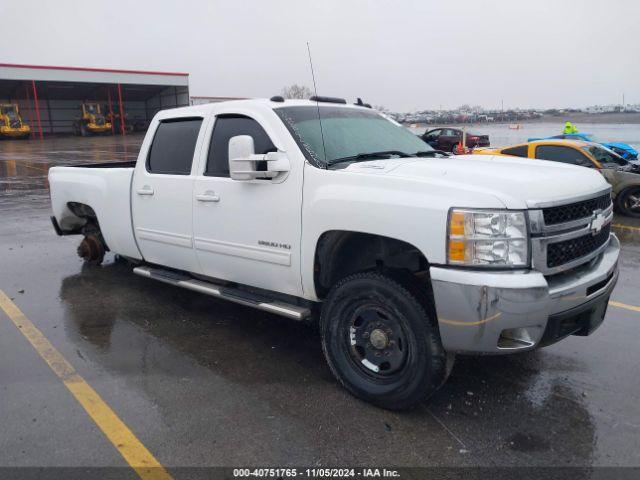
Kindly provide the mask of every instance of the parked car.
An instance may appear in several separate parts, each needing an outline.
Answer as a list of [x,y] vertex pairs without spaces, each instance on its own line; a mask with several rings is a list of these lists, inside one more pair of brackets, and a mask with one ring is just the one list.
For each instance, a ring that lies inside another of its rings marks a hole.
[[447,379],[457,352],[468,354],[511,354],[549,345],[569,335],[588,335],[601,325],[618,273],[619,240],[609,231],[612,218],[611,187],[593,170],[549,163],[471,156],[442,157],[411,132],[364,106],[348,105],[337,99],[286,100],[276,96],[271,100],[229,101],[157,112],[143,141],[137,162],[50,168],[49,175],[54,228],[59,235],[82,235],[79,253],[87,262],[100,263],[106,250],[132,260],[134,274],[297,320],[315,318],[318,313],[322,346],[328,364],[340,383],[356,396],[388,409],[409,408],[435,392]]
[[614,152],[598,143],[586,142],[574,140],[541,140],[518,145],[493,149],[483,149],[475,150],[474,154],[491,155],[507,155],[521,157],[541,159],[571,164],[595,169],[599,171],[612,186],[612,195],[620,212],[628,216],[640,217],[640,165],[624,159]]
[[532,138],[528,139],[529,142],[533,141],[551,139],[557,139],[578,140],[587,142],[598,143],[611,150],[626,160],[634,160],[638,158],[638,152],[629,144],[618,142],[602,142],[596,138],[593,134],[587,133],[574,133],[572,134],[562,134],[544,138]]
[[[462,141],[463,133],[461,129],[451,128],[434,128],[426,131],[421,137],[428,144],[435,149],[455,153],[457,145]],[[482,135],[466,133],[466,147],[471,149],[477,147],[488,147],[490,144],[488,135]]]

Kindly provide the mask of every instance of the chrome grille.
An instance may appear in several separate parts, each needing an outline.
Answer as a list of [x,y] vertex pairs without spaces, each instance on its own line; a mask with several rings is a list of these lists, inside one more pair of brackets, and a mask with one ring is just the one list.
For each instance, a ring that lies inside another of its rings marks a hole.
[[606,225],[600,232],[595,235],[590,233],[577,238],[549,244],[547,248],[547,267],[552,268],[560,266],[585,256],[591,253],[601,247],[608,241],[610,234],[610,225]]
[[532,267],[545,275],[552,275],[566,271],[588,262],[604,251],[609,243],[611,224],[613,217],[613,207],[609,190],[605,193],[601,192],[593,197],[562,205],[541,205],[539,209],[529,210],[529,223],[531,234],[531,255]]
[[611,206],[611,195],[608,193],[599,197],[566,205],[552,207],[543,209],[543,213],[545,225],[555,225],[590,217],[595,210],[605,210]]

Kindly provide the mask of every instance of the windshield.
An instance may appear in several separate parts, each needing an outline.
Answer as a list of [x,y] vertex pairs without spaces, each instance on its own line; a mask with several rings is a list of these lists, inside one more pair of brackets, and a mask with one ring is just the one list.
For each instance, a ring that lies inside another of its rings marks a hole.
[[[351,108],[324,106],[294,106],[274,109],[285,124],[309,161],[315,166],[323,168],[341,159],[350,159],[359,156],[365,160],[368,154],[378,154],[378,158],[387,158],[405,153],[411,155],[433,149],[418,137],[403,127],[391,122],[372,110],[361,108]],[[318,107],[322,123],[318,122]],[[386,154],[379,152],[394,152]]]
[[605,147],[599,146],[593,146],[586,146],[582,148],[593,156],[596,160],[602,164],[613,164],[621,166],[625,166],[630,163],[612,151]]

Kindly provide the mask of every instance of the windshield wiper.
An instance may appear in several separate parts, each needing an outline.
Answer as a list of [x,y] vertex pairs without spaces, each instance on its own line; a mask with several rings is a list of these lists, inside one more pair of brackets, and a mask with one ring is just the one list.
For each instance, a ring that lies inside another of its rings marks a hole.
[[448,157],[449,155],[448,153],[441,150],[437,150],[433,150],[423,151],[419,151],[414,154],[415,156],[420,157],[432,157],[437,155],[438,154]]
[[377,159],[387,159],[393,156],[406,157],[415,156],[405,152],[393,150],[387,150],[389,151],[384,151],[361,153],[356,155],[338,158],[326,163],[328,167],[335,164],[344,162],[353,161]]

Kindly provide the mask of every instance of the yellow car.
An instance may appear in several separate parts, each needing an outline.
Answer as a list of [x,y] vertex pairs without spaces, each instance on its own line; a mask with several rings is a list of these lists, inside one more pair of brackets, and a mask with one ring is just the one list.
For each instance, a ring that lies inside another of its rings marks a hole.
[[0,137],[21,138],[27,138],[30,134],[30,126],[24,123],[19,113],[18,104],[0,104]]
[[612,195],[617,206],[621,213],[634,217],[640,217],[640,164],[626,160],[611,150],[597,143],[573,140],[540,140],[511,146],[496,148],[485,148],[475,149],[472,153],[482,155],[500,155],[553,161],[597,169],[612,186]]

